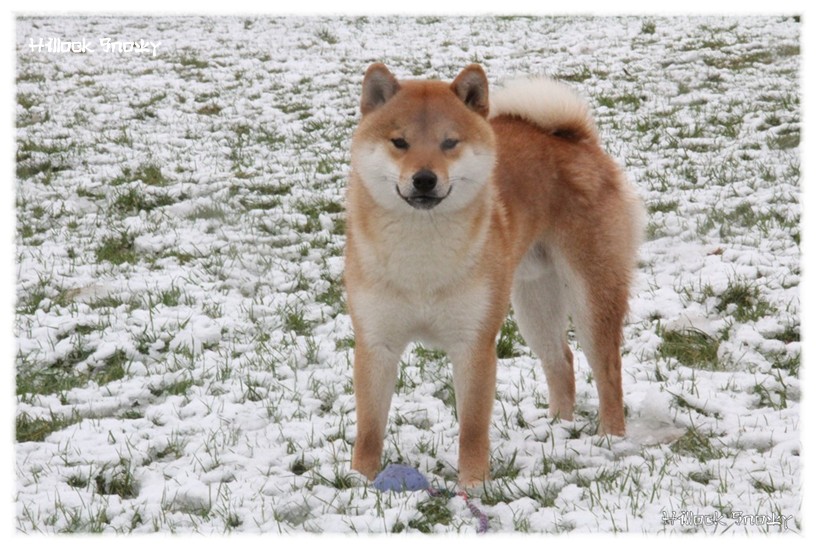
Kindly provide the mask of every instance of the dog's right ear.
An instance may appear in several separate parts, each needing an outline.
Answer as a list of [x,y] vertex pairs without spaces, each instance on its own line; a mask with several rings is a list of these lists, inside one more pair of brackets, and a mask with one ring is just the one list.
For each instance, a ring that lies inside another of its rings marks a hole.
[[367,70],[364,77],[360,109],[362,114],[365,115],[378,108],[390,99],[399,89],[399,84],[397,80],[386,67],[383,63],[374,63]]

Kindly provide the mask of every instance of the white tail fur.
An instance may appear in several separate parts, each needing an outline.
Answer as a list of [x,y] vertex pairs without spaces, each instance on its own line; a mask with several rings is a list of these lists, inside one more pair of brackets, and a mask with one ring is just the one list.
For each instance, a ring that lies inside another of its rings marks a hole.
[[492,92],[490,98],[490,118],[502,115],[518,116],[534,124],[544,130],[571,140],[598,142],[598,133],[587,102],[566,84],[544,77],[512,80]]

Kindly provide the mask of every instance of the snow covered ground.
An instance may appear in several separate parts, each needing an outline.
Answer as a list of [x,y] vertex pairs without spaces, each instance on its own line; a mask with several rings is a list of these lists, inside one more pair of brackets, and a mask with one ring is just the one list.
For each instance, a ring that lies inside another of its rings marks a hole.
[[[16,525],[19,531],[326,532],[475,531],[477,523],[460,497],[441,502],[425,493],[381,495],[348,469],[355,430],[351,369],[353,336],[343,300],[344,184],[362,74],[369,63],[384,60],[399,77],[453,77],[467,62],[481,62],[493,83],[520,74],[544,73],[566,80],[591,100],[607,149],[622,162],[651,214],[623,350],[628,435],[623,439],[595,437],[597,394],[584,355],[577,349],[577,410],[575,422],[547,420],[548,395],[542,372],[509,321],[503,330],[497,398],[491,432],[493,480],[472,499],[488,515],[490,531],[784,532],[801,530],[800,447],[799,21],[789,17],[693,18],[438,18],[125,17],[25,18],[17,20]],[[418,346],[404,356],[386,440],[385,461],[415,465],[438,487],[454,487],[457,433],[450,370],[443,355]],[[48,52],[49,38],[83,48],[85,53]]]

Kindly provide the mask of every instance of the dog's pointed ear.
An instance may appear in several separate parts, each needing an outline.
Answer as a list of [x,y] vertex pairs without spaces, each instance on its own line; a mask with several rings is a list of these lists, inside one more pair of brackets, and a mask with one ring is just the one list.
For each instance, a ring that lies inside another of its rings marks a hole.
[[361,113],[365,115],[380,107],[392,97],[399,89],[399,84],[397,80],[384,64],[380,63],[375,63],[370,66],[365,73],[360,107]]
[[455,79],[450,86],[454,92],[468,107],[486,118],[489,112],[488,93],[488,80],[481,66],[477,64],[471,64],[464,69]]

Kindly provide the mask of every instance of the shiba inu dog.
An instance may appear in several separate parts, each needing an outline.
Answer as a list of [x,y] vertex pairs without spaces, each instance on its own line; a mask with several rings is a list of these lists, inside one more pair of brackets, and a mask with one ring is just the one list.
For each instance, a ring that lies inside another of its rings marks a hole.
[[587,104],[565,85],[544,78],[511,82],[489,98],[487,77],[479,65],[469,65],[450,84],[438,81],[398,81],[382,63],[369,66],[362,83],[361,119],[351,144],[351,170],[347,193],[347,238],[345,280],[355,338],[354,379],[357,431],[351,466],[372,480],[379,470],[388,413],[402,351],[415,339],[446,352],[452,363],[459,432],[459,481],[461,486],[473,486],[489,478],[489,430],[496,383],[496,338],[511,303],[522,336],[543,363],[549,391],[549,416],[572,420],[575,392],[572,353],[566,339],[569,316],[592,369],[599,394],[599,434],[621,435],[625,432],[620,349],[623,325],[643,222],[643,207],[614,161],[600,147],[598,134]]

